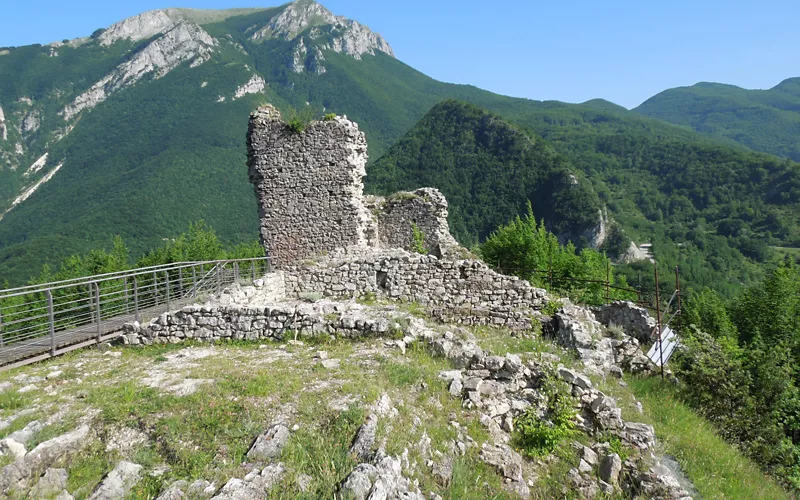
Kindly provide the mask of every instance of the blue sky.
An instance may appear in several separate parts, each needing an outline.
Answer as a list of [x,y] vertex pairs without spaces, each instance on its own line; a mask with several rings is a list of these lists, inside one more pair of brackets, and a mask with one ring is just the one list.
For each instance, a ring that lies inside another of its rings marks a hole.
[[[385,36],[403,62],[439,80],[470,84],[503,94],[535,99],[580,102],[599,96],[631,108],[663,89],[706,81],[729,83],[748,88],[770,88],[789,76],[800,76],[800,0],[726,0],[618,1],[576,0],[568,1],[508,0],[493,2],[469,0],[321,0],[331,11],[360,21]],[[220,8],[278,5],[280,0],[189,0],[177,5],[170,0],[0,0],[0,47],[44,42],[89,35],[96,29],[146,10],[169,7]]]

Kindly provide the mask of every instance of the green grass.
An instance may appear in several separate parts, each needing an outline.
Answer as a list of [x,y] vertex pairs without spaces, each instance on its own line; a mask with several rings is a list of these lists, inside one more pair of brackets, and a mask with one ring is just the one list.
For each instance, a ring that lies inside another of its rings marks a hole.
[[643,403],[647,420],[655,426],[657,435],[667,453],[679,462],[703,498],[726,499],[786,499],[791,497],[772,480],[763,474],[755,464],[718,436],[712,426],[678,399],[673,387],[656,378],[642,379],[635,378],[628,381],[633,394]]

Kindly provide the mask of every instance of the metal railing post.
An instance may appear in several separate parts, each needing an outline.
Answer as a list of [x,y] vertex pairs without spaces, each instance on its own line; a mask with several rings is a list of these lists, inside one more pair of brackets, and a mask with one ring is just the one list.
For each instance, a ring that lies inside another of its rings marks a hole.
[[252,276],[253,283],[257,279],[256,274],[256,262],[255,260],[251,260]]
[[234,283],[237,284],[239,283],[239,267],[238,262],[234,262]]
[[157,306],[158,304],[158,294],[157,277],[157,273],[153,271],[154,289],[154,305]]
[[219,294],[221,290],[221,268],[222,270],[221,264],[217,264],[216,277],[216,293]]
[[658,335],[659,357],[661,372],[661,378],[664,379],[663,345],[662,340],[662,321],[660,301],[659,278],[657,264],[654,264],[654,268],[655,284],[657,321]]
[[124,293],[125,309],[125,313],[129,315],[129,297],[128,282],[128,278],[126,275],[124,278]]
[[171,307],[170,298],[170,287],[169,272],[165,270],[165,281],[166,299],[166,303],[168,311]]
[[134,318],[136,322],[139,322],[139,317],[138,294],[138,283],[136,277],[137,276],[133,276],[133,284],[134,306]]
[[55,356],[56,345],[55,344],[55,334],[54,313],[54,309],[52,291],[48,288],[46,291],[48,312],[49,322],[50,346],[50,355]]
[[192,267],[192,292],[193,298],[197,298],[197,278],[196,269],[194,265]]
[[99,344],[102,334],[101,314],[100,303],[100,289],[98,283],[94,281],[95,293],[95,300],[97,327],[97,341]]
[[179,300],[182,298],[183,282],[182,271],[182,267],[178,267],[178,277],[177,296]]
[[3,324],[3,319],[2,310],[0,307],[0,346],[4,346]]

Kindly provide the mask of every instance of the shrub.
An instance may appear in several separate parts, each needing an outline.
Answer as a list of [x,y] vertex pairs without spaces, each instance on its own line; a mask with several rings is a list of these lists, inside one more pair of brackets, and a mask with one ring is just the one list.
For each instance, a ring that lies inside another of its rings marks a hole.
[[303,121],[296,117],[289,121],[288,126],[292,131],[298,134],[303,133],[307,125]]
[[326,121],[333,121],[338,116],[334,113],[329,113],[325,115],[324,116],[323,120]]
[[415,223],[412,222],[411,226],[412,230],[412,236],[411,251],[421,254],[427,254],[428,252],[425,246],[424,241],[424,234]]
[[534,407],[530,407],[514,420],[515,430],[514,439],[517,445],[521,447],[525,453],[531,456],[542,456],[553,452],[561,442],[573,436],[575,432],[575,425],[574,420],[576,413],[568,385],[562,381],[550,378],[546,380],[541,390],[547,398],[548,404],[546,413],[541,418]]

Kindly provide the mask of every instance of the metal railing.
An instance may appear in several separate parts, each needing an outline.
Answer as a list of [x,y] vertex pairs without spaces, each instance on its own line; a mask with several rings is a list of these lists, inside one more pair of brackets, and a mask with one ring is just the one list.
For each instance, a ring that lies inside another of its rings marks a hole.
[[57,282],[0,290],[0,366],[31,357],[54,356],[76,344],[106,341],[111,334],[118,334],[125,323],[132,321],[146,321],[162,313],[193,302],[205,293],[218,293],[225,287],[237,282],[249,282],[269,272],[271,263],[268,258],[176,263],[66,280]]

